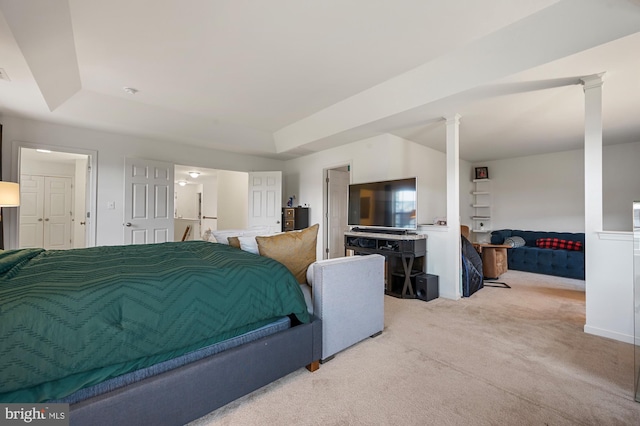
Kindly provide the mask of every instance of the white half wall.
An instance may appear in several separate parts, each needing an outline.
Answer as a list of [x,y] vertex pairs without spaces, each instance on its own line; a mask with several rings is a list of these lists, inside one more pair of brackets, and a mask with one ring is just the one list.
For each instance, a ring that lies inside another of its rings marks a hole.
[[[597,232],[597,243],[586,247],[592,258],[597,260],[587,265],[586,316],[585,332],[634,344],[634,321],[633,302],[634,298],[633,265],[633,232]],[[628,212],[631,217],[631,205]]]

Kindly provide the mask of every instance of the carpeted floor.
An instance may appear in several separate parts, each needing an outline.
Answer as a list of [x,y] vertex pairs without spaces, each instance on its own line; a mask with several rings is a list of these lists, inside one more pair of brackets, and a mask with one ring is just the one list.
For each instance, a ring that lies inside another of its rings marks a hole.
[[212,425],[640,425],[640,403],[633,402],[633,345],[584,334],[584,282],[510,270],[501,277],[512,289],[486,287],[470,297],[456,301],[438,299],[428,302],[385,297],[385,330],[380,336],[366,340],[338,354],[314,373],[301,369],[192,423],[195,426]]

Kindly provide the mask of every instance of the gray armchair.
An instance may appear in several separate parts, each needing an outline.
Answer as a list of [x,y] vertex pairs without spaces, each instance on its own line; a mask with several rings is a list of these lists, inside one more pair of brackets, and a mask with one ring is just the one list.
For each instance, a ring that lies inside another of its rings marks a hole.
[[371,336],[379,334],[384,329],[384,257],[376,254],[362,256],[352,256],[318,261],[314,263],[307,275],[312,284],[311,291],[312,295],[313,313],[322,320],[322,362],[327,361],[340,351]]

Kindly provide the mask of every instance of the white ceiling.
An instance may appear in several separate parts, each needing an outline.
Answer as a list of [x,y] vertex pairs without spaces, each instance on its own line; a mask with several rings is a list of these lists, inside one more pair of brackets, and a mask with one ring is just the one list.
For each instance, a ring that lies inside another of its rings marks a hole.
[[[530,51],[531,65],[525,70],[425,104],[369,125],[361,134],[390,133],[444,151],[444,124],[437,118],[453,113],[462,114],[460,156],[471,162],[579,148],[582,140],[583,96],[579,78],[606,71],[603,106],[606,143],[640,142],[640,54],[640,2],[636,0],[508,0],[426,2],[422,0],[275,0],[271,1],[225,0],[137,0],[0,0],[0,67],[10,80],[0,80],[0,113],[168,141],[286,159],[316,150],[321,145],[307,144],[277,150],[273,134],[350,98],[355,100],[363,92],[453,52],[550,11],[588,4],[601,10],[602,22],[573,49],[577,53],[545,64],[538,52]],[[603,18],[623,7],[632,23],[614,35],[616,29]],[[349,137],[335,138],[333,144],[352,141],[358,131]],[[135,96],[125,93],[122,87],[133,87],[139,91]],[[494,57],[492,65],[510,59]]]

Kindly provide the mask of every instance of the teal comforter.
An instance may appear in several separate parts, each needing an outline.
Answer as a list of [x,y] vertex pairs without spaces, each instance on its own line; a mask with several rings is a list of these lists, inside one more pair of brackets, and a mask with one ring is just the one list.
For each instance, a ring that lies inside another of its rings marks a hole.
[[0,402],[38,402],[61,398],[79,389],[134,370],[152,365],[259,327],[278,317],[293,314],[302,322],[308,322],[309,318],[302,293],[293,275],[279,262],[224,245],[199,241],[147,245],[113,246],[59,251],[55,250],[27,249],[0,252]]

